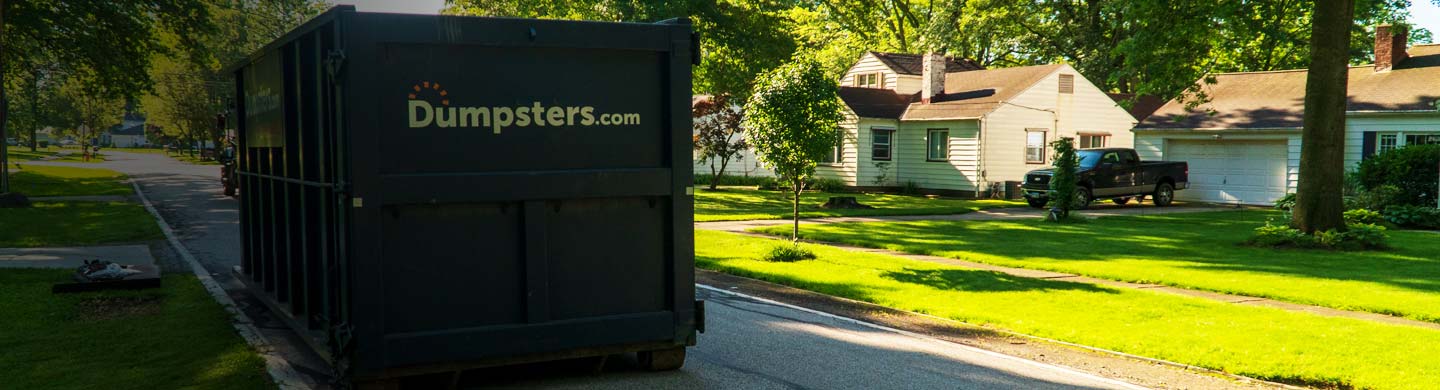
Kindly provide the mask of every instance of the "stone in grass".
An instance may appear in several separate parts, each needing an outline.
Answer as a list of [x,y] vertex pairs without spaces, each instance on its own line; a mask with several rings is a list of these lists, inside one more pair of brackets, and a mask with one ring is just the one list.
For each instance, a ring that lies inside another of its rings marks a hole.
[[826,203],[823,204],[819,207],[826,209],[873,209],[873,206],[865,205],[858,202],[855,197],[829,197]]
[[27,197],[20,193],[14,192],[8,192],[6,193],[0,193],[0,208],[26,208],[31,206],[31,204]]

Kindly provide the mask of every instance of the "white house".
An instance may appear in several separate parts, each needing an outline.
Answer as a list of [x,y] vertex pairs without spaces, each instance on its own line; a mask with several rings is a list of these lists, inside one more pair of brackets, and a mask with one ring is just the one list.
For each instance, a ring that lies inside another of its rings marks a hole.
[[1048,143],[1060,137],[1076,138],[1080,147],[1131,147],[1134,117],[1070,66],[1062,64],[993,69],[983,69],[969,60],[957,60],[937,54],[916,55],[868,52],[841,78],[840,97],[847,108],[842,126],[843,140],[817,171],[819,177],[838,178],[851,186],[892,188],[913,184],[928,192],[973,196],[990,189],[991,183],[1019,182],[1027,171],[1051,166]]
[[[1307,70],[1281,71],[1217,74],[1214,84],[1198,83],[1210,100],[1190,109],[1180,100],[1171,100],[1134,129],[1136,148],[1142,159],[1188,161],[1190,189],[1177,192],[1177,200],[1265,205],[1297,189]],[[1392,35],[1389,25],[1376,28],[1375,64],[1351,67],[1348,76],[1348,99],[1346,115],[1345,164],[1351,170],[1366,156],[1414,144],[1440,143],[1440,45],[1418,45],[1407,50],[1404,30]]]
[[113,127],[101,135],[101,144],[124,148],[133,147],[141,147],[149,144],[144,132],[146,122],[143,116],[127,113],[124,117],[121,124]]

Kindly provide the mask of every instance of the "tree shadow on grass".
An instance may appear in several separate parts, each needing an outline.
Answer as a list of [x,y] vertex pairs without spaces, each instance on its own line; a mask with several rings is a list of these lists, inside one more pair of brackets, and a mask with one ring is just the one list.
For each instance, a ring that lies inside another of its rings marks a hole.
[[[1440,292],[1440,264],[1439,245],[1408,239],[1397,249],[1384,252],[1345,252],[1256,248],[1241,245],[1265,220],[1279,214],[1266,211],[1224,211],[1226,212],[1107,217],[1080,224],[1059,225],[1036,221],[928,221],[893,223],[860,223],[834,224],[800,230],[803,238],[991,263],[1002,262],[1006,265],[1043,269],[1055,269],[1099,276],[1097,272],[1078,271],[1066,263],[1123,259],[1153,261],[1160,267],[1223,272],[1257,272],[1317,279],[1351,280],[1381,283],[1419,291]],[[1144,275],[1130,275],[1124,280],[1150,282]]]
[[937,289],[972,292],[1012,292],[1046,290],[1070,290],[1101,293],[1116,294],[1116,290],[1090,284],[1037,279],[1015,276],[991,271],[956,269],[918,269],[906,268],[902,271],[889,271],[882,273],[881,277],[905,283],[922,285]]

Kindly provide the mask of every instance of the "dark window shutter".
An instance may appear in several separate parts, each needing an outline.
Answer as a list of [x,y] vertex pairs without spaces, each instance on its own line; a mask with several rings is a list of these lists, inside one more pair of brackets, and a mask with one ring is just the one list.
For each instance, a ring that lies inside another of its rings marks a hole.
[[1362,145],[1362,160],[1374,155],[1377,145],[1377,134],[1373,131],[1363,132]]

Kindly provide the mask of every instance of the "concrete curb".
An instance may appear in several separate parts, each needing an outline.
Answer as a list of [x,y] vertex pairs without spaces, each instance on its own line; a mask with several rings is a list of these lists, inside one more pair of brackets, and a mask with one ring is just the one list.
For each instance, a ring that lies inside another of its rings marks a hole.
[[156,220],[168,243],[185,261],[190,266],[191,270],[215,301],[231,314],[231,322],[236,331],[265,361],[267,372],[278,387],[283,390],[305,390],[314,389],[315,385],[307,380],[294,369],[289,362],[279,355],[249,317],[239,308],[220,285],[181,242],[172,229],[148,199],[135,179],[131,178],[130,182],[134,188],[135,194],[146,209]]

